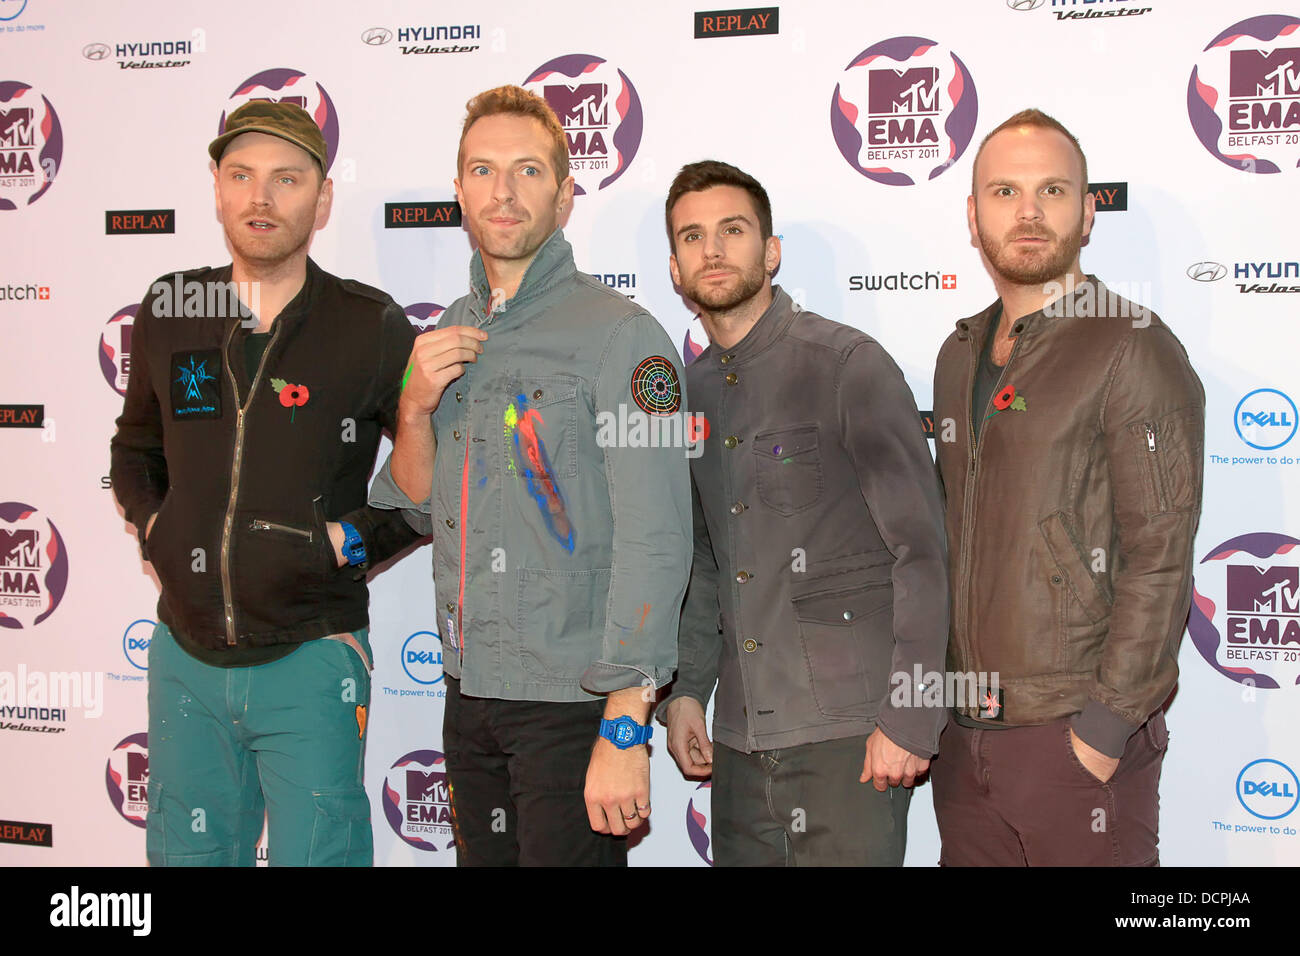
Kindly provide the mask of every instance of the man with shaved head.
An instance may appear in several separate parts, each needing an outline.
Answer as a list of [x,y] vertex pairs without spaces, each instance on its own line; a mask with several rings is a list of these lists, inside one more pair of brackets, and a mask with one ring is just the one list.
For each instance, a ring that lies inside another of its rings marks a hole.
[[1168,739],[1162,709],[1177,679],[1176,652],[1190,603],[1193,540],[1200,512],[1204,410],[1204,391],[1178,339],[1151,310],[1118,296],[1080,268],[1080,249],[1093,230],[1095,209],[1082,148],[1063,125],[1036,109],[1010,117],[985,138],[975,159],[967,214],[972,244],[979,248],[999,298],[981,313],[960,321],[938,356],[934,392],[938,463],[945,487],[953,616],[948,669],[977,676],[975,699],[958,700],[933,765],[934,800],[945,865],[1157,865],[1158,777]]

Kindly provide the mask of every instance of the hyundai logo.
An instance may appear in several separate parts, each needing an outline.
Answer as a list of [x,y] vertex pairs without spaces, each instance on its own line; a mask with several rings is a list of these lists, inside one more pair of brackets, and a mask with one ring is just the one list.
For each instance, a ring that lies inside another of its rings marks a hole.
[[85,58],[89,60],[96,61],[105,59],[110,54],[110,48],[107,44],[99,43],[91,43],[83,47],[82,53]]
[[374,27],[364,31],[361,37],[364,43],[368,45],[383,45],[389,42],[392,38],[392,31],[383,27]]
[[1036,9],[1043,5],[1044,0],[1006,0],[1008,7],[1014,10],[1021,11],[1028,11]]
[[1187,268],[1186,274],[1193,280],[1204,282],[1216,281],[1224,277],[1227,273],[1226,267],[1220,263],[1209,261],[1196,262]]

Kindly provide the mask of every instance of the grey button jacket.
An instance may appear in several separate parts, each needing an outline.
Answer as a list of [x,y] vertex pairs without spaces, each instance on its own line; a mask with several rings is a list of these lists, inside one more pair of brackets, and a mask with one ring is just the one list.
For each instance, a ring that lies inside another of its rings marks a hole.
[[679,632],[679,673],[671,696],[690,695],[705,704],[717,683],[713,735],[718,742],[747,753],[869,733],[877,725],[897,744],[922,757],[934,754],[946,716],[941,699],[917,690],[917,677],[942,672],[949,626],[941,493],[914,399],[898,367],[878,343],[858,330],[797,309],[787,294],[775,286],[772,304],[741,343],[723,352],[711,345],[686,371],[693,412],[704,414],[709,425],[702,456],[691,463],[694,498],[694,563]]
[[433,417],[437,446],[431,499],[417,505],[404,495],[390,476],[391,457],[374,481],[370,501],[375,507],[400,508],[414,529],[433,535],[437,612],[445,672],[461,681],[464,695],[518,700],[575,701],[629,687],[666,685],[675,667],[677,625],[690,565],[689,468],[684,447],[644,447],[647,426],[685,418],[681,361],[659,323],[639,305],[575,269],[571,248],[558,229],[537,253],[513,298],[486,314],[491,295],[479,253],[471,258],[471,292],[448,307],[439,324],[480,326],[489,333],[482,355],[445,392]]

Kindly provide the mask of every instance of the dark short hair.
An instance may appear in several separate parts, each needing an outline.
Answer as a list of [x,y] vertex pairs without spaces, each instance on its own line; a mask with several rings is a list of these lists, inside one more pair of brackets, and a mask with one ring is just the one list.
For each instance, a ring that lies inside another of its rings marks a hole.
[[1088,187],[1087,160],[1076,137],[1062,124],[1054,118],[1035,108],[1029,108],[1021,111],[1010,117],[985,136],[976,152],[972,168],[972,195],[977,195],[976,169],[979,157],[988,141],[995,135],[1005,130],[1027,126],[1054,130],[1064,135],[1074,148],[1080,160],[1083,180],[1083,190],[1086,194]]
[[671,250],[676,251],[671,216],[676,203],[687,193],[703,191],[716,186],[733,186],[744,190],[749,193],[758,215],[761,236],[764,241],[773,235],[770,199],[765,189],[756,179],[730,164],[712,160],[705,160],[683,166],[671,184],[665,204],[665,220]]

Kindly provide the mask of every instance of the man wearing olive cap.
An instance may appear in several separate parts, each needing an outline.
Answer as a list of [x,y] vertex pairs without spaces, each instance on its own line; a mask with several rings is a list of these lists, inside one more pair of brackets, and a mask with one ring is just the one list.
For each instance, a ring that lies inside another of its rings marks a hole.
[[369,865],[373,859],[369,803],[361,782],[371,666],[365,572],[417,539],[398,513],[376,511],[366,504],[367,484],[382,428],[393,430],[401,379],[415,335],[401,308],[379,290],[326,273],[307,257],[310,239],[327,222],[333,200],[326,143],[309,114],[293,104],[253,101],[235,110],[209,149],[217,209],[233,263],[164,276],[149,289],[134,320],[131,376],[112,445],[112,486],[161,584],[157,626],[150,646],[147,856],[152,865],[252,865],[265,811],[272,865]]

